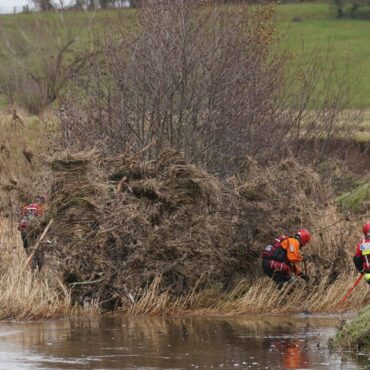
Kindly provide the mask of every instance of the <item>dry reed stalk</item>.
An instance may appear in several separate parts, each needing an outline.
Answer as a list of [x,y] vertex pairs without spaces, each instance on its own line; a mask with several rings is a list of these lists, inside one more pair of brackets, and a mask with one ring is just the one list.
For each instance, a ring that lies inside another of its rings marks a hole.
[[363,294],[363,287],[358,289],[344,307],[337,307],[341,296],[338,292],[345,292],[353,283],[356,277],[355,273],[345,273],[334,282],[328,285],[329,274],[317,285],[311,287],[309,293],[306,288],[305,282],[301,281],[286,285],[282,290],[278,290],[273,282],[265,278],[259,280],[254,283],[246,294],[232,305],[232,311],[237,314],[252,312],[300,312],[304,311],[317,312],[336,312],[346,310],[353,310],[361,308],[370,303],[370,299]]
[[167,292],[161,292],[160,287],[161,277],[157,276],[141,296],[137,303],[132,304],[128,311],[132,315],[153,315],[174,314],[176,305],[171,299],[171,295]]

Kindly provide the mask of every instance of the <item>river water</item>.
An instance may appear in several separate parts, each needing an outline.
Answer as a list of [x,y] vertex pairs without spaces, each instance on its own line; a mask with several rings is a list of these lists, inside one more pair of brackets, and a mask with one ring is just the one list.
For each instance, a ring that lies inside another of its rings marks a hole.
[[217,369],[370,369],[370,357],[363,355],[352,357],[348,354],[331,353],[328,348],[328,338],[334,335],[340,322],[338,316],[295,315],[250,315],[234,317],[206,317],[166,318],[107,316],[91,319],[66,319],[53,321],[31,322],[0,322],[0,369],[9,370],[20,369]]

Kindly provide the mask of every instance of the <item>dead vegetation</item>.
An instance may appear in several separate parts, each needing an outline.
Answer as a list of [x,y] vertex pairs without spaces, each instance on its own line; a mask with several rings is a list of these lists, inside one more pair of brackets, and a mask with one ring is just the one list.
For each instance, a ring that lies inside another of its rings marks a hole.
[[[284,51],[277,52],[273,6],[252,7],[245,4],[226,6],[209,1],[207,6],[196,0],[165,0],[145,3],[138,13],[138,26],[127,32],[126,28],[106,40],[102,52],[103,58],[97,58],[90,66],[88,75],[77,75],[73,80],[73,88],[67,89],[61,99],[60,120],[63,133],[61,144],[65,149],[90,150],[98,143],[109,154],[116,154],[131,149],[137,152],[150,145],[146,153],[147,158],[154,159],[168,147],[182,152],[187,162],[197,164],[211,173],[227,177],[237,172],[246,154],[265,164],[285,158],[290,149],[297,157],[321,160],[340,144],[334,138],[345,137],[347,144],[358,120],[358,114],[344,110],[349,100],[349,83],[345,74],[341,75],[334,62],[314,51],[305,64],[293,69],[286,59],[295,58]],[[323,64],[333,66],[324,72]]]
[[[80,302],[99,299],[103,306],[111,307],[139,299],[143,290],[160,275],[160,289],[170,291],[172,296],[185,295],[196,286],[200,289],[217,282],[226,287],[238,273],[246,273],[237,261],[238,245],[233,243],[233,221],[216,211],[222,204],[221,184],[212,176],[185,162],[182,156],[172,151],[166,151],[155,162],[144,162],[139,156],[122,156],[102,158],[91,152],[65,156],[53,161],[52,166],[53,176],[48,217],[35,231],[41,230],[50,217],[54,222],[41,249],[42,264],[61,274],[63,281],[73,287],[74,297]],[[249,252],[246,248],[239,256],[245,259]]]
[[1,248],[0,267],[0,320],[17,318],[22,320],[51,318],[73,313],[73,308],[68,290],[64,287],[59,286],[56,280],[51,276],[50,271],[46,268],[41,274],[35,275],[35,272],[24,268],[26,257],[19,234],[16,228],[17,225],[9,221],[9,219],[0,218],[0,244]]
[[[339,292],[344,293],[355,280],[351,259],[352,249],[359,236],[359,226],[346,219],[336,226],[317,232],[324,225],[329,225],[341,220],[341,214],[336,210],[330,184],[322,182],[321,178],[310,166],[302,166],[291,157],[277,164],[262,167],[250,157],[245,159],[238,175],[222,180],[187,162],[179,152],[167,150],[156,160],[147,160],[145,152],[107,156],[98,151],[56,154],[45,164],[46,155],[39,155],[50,151],[38,141],[43,136],[30,136],[35,129],[45,130],[42,122],[30,127],[26,116],[26,125],[17,131],[3,130],[3,142],[14,151],[2,161],[1,181],[4,185],[1,194],[3,208],[1,213],[16,223],[16,212],[20,205],[38,195],[40,182],[49,195],[47,216],[34,225],[34,233],[29,236],[35,243],[51,218],[53,223],[36,256],[43,265],[40,275],[28,269],[21,274],[26,258],[15,227],[1,232],[1,246],[6,249],[0,264],[2,271],[4,317],[34,318],[73,313],[75,303],[91,312],[104,309],[123,309],[132,314],[176,314],[182,312],[222,312],[299,311],[305,309],[316,311],[328,311],[362,307],[368,302],[359,285],[345,306],[336,308]],[[260,266],[260,250],[278,234],[292,233],[303,224],[316,234],[314,239],[304,252],[311,256],[308,265],[310,280],[308,288],[304,282],[297,281],[282,294],[269,279],[263,276]],[[30,160],[24,157],[25,148],[35,154]],[[15,177],[22,186],[11,187],[11,177]],[[10,115],[4,126],[12,124]],[[10,213],[7,204],[14,210]]]
[[[263,169],[250,158],[246,159],[244,169],[239,178],[233,177],[224,183],[193,165],[187,164],[182,155],[174,151],[163,152],[156,161],[144,160],[144,153],[106,157],[95,151],[59,155],[51,161],[52,181],[48,213],[41,223],[35,223],[31,237],[35,241],[52,218],[53,223],[36,256],[43,266],[47,266],[71,289],[73,302],[86,305],[94,302],[104,309],[122,308],[133,313],[161,313],[192,309],[228,309],[234,311],[270,309],[292,309],[295,294],[298,301],[307,292],[305,286],[282,303],[278,293],[270,295],[274,288],[266,279],[261,282],[260,249],[273,239],[280,228],[282,234],[294,231],[302,225],[315,230],[328,220],[340,220],[335,208],[331,203],[332,196],[329,185],[322,184],[318,175],[311,169],[305,168],[292,159],[285,160],[279,164]],[[310,298],[318,310],[327,309],[335,297],[317,306],[317,299],[324,291],[344,282],[352,272],[349,263],[351,257],[342,246],[355,241],[347,223],[346,227],[314,237],[313,245],[307,252],[311,257],[308,264],[311,281]],[[249,297],[259,293],[259,299]],[[295,176],[300,173],[300,182]]]

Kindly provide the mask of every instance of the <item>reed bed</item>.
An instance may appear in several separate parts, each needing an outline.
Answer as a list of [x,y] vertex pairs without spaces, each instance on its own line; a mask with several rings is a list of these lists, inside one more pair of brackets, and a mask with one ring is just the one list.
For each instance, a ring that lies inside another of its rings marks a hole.
[[35,273],[29,268],[24,268],[27,257],[22,245],[20,237],[15,225],[5,219],[0,219],[0,244],[1,248],[0,267],[0,319],[19,319],[24,320],[57,317],[72,313],[73,309],[69,292],[65,287],[59,286],[57,280],[46,270],[39,274]]
[[[343,306],[339,304],[340,300],[352,285],[358,275],[352,271],[341,275],[332,283],[329,272],[318,284],[307,284],[303,281],[299,280],[285,286],[282,290],[278,290],[275,284],[268,278],[259,276],[254,282],[249,280],[242,280],[228,293],[217,287],[197,291],[196,287],[186,295],[181,297],[174,297],[170,291],[162,291],[160,282],[161,277],[157,276],[150,285],[139,294],[130,298],[130,303],[123,310],[130,315],[178,315],[189,314],[193,315],[216,314],[276,313],[291,312],[296,313],[304,311],[315,312],[338,312],[361,309],[370,303],[370,297],[363,292],[369,288],[365,282],[361,282]],[[99,301],[93,301],[85,302],[83,307],[73,305],[71,298],[70,291],[55,280],[55,275],[50,274],[47,270],[41,274],[37,274],[29,269],[23,270],[26,256],[16,229],[6,220],[1,220],[0,225],[0,243],[3,251],[0,263],[1,274],[0,283],[0,319],[33,319],[57,317],[65,315],[96,314],[100,312],[101,306]]]
[[133,302],[128,311],[130,315],[180,315],[184,314],[197,315],[213,314],[238,315],[253,313],[339,313],[349,311],[355,311],[363,308],[370,304],[370,296],[363,293],[369,289],[366,282],[361,282],[344,304],[340,303],[345,294],[351,287],[358,276],[353,272],[349,274],[344,274],[337,278],[335,282],[328,284],[330,280],[329,274],[317,285],[307,285],[305,281],[296,280],[292,283],[285,285],[283,289],[277,289],[276,284],[266,277],[260,277],[251,283],[243,280],[230,292],[226,293],[215,289],[210,289],[195,293],[188,294],[187,296],[175,299],[167,292],[160,292],[158,277],[144,293],[137,302]]

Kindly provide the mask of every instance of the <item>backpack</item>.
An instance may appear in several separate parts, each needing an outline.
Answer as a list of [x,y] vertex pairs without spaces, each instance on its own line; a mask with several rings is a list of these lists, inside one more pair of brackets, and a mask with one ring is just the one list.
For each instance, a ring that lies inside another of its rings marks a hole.
[[265,249],[262,252],[262,258],[264,258],[274,260],[281,262],[286,262],[287,256],[285,249],[281,247],[281,242],[288,238],[285,236],[280,236],[279,238],[275,239],[272,245],[271,244],[267,245]]

